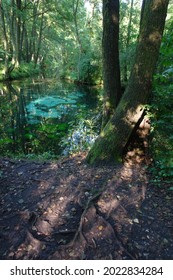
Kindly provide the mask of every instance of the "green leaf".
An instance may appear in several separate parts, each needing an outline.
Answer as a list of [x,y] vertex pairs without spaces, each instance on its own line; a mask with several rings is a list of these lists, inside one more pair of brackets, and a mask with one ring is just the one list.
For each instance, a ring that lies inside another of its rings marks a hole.
[[33,134],[27,133],[26,135],[25,133],[25,138],[28,139],[33,139],[34,138]]

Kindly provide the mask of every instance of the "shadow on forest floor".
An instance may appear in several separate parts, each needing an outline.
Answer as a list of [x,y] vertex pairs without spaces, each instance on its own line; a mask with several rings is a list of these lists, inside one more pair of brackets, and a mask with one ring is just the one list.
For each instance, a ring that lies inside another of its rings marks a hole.
[[23,160],[13,160],[6,158],[0,159],[0,168],[1,172],[0,183],[0,259],[173,259],[173,215],[172,192],[167,190],[166,185],[158,188],[149,182],[149,173],[146,169],[145,155],[137,146],[128,152],[123,165],[115,165],[92,167],[85,162],[85,154],[80,154],[54,162],[46,162],[42,163]]

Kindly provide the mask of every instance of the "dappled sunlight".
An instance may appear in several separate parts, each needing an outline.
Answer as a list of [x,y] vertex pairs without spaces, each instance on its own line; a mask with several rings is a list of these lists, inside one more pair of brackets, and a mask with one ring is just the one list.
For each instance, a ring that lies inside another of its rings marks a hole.
[[[140,164],[141,162],[141,156],[145,155],[142,153],[144,152],[140,150],[142,149],[136,148],[132,151],[130,151],[128,152],[128,156],[129,160],[131,158],[135,158],[136,164]],[[125,165],[128,167],[132,164],[130,160],[126,162],[125,161]]]
[[[92,246],[91,255],[103,253],[101,243],[106,242],[106,238],[114,240],[106,245],[112,250],[109,255],[109,258],[120,258],[125,255],[128,258],[135,258],[125,248],[129,241],[130,235],[134,225],[138,224],[138,212],[146,196],[146,187],[148,183],[145,169],[142,164],[145,163],[145,155],[139,144],[128,150],[124,158],[124,164],[92,167],[85,162],[86,153],[76,154],[58,161],[44,162],[32,162],[20,160],[15,163],[8,161],[3,163],[6,167],[11,168],[11,175],[7,182],[9,187],[9,191],[14,193],[13,200],[8,194],[4,198],[4,203],[8,205],[7,216],[9,222],[12,218],[13,223],[9,226],[9,230],[13,233],[11,239],[13,246],[7,243],[1,250],[7,259],[13,258],[16,259],[35,259],[39,258],[72,259],[84,258],[84,252],[88,252],[88,246]],[[142,143],[145,140],[146,134],[140,134]],[[9,216],[13,208],[14,210],[14,217]],[[10,187],[14,180],[17,187]],[[142,124],[141,131],[145,128],[145,124]],[[112,247],[112,242],[114,242],[116,249]],[[122,240],[121,244],[116,236]]]
[[130,126],[132,126],[132,127],[138,122],[144,111],[144,109],[142,109],[142,105],[141,104],[139,105],[135,108],[132,108],[128,110],[126,115],[124,119],[124,122]]
[[[136,259],[140,258],[140,240],[133,244],[132,236],[136,230],[142,230],[145,238],[145,231],[142,227],[141,219],[143,210],[142,206],[145,202],[147,197],[146,192],[148,181],[145,166],[134,161],[135,155],[130,151],[128,152],[131,157],[131,165],[130,158],[124,164],[118,165],[91,167],[85,161],[86,154],[77,154],[56,162],[49,162],[39,163],[24,161],[11,162],[6,160],[0,162],[2,170],[5,176],[1,182],[6,191],[1,193],[1,200],[4,204],[0,206],[2,228],[0,254],[5,259],[122,259]],[[42,196],[40,192],[43,186],[43,184],[45,188]],[[150,213],[149,222],[153,220],[152,213]],[[30,183],[34,181],[34,185],[27,184],[29,177]]]
[[120,19],[116,16],[118,15],[112,14],[112,19],[114,23],[114,24],[118,24],[119,20]]
[[162,6],[163,5],[163,1],[161,0],[154,0],[153,2],[152,9],[153,11],[159,9],[161,5]]
[[106,193],[104,196],[104,200],[103,197],[99,199],[101,200],[98,201],[98,206],[101,208],[103,213],[108,217],[110,216],[111,212],[118,208],[120,203],[120,201],[116,198],[113,199],[113,197],[110,201],[109,197],[110,199],[110,195]]
[[[139,224],[138,214],[140,210],[142,204],[145,199],[146,189],[148,182],[144,168],[137,168],[133,165],[125,164],[123,167],[116,170],[115,176],[109,181],[106,189],[103,193],[97,204],[99,211],[111,224],[117,236],[122,242],[122,247],[126,247],[129,241],[129,240],[133,226]],[[131,256],[130,252],[126,253],[132,258],[136,256]]]
[[[118,260],[161,259],[172,258],[173,247],[172,236],[173,231],[172,182],[173,173],[172,148],[172,108],[171,104],[172,90],[172,2],[168,0],[135,1],[131,0],[113,1],[105,0],[63,1],[11,1],[3,0],[0,5],[1,28],[0,43],[0,105],[0,200],[0,259],[13,260],[35,260],[39,259],[50,260],[68,260],[107,259]],[[147,141],[150,130],[150,123],[145,115],[150,116],[152,121],[152,141]],[[151,106],[146,105],[150,99]],[[155,97],[151,99],[152,91]],[[152,78],[156,71],[156,78]],[[131,267],[127,272],[131,274]],[[159,272],[154,268],[152,272]],[[34,75],[39,75],[35,80]]]
[[[78,229],[81,215],[89,199],[91,199],[93,193],[97,192],[103,183],[102,175],[107,176],[102,168],[94,170],[83,163],[85,153],[80,156],[73,156],[69,159],[59,162],[41,163],[39,164],[34,162],[20,161],[16,162],[15,169],[13,173],[13,163],[8,161],[4,162],[5,166],[9,168],[12,167],[8,185],[9,185],[9,194],[14,191],[14,199],[10,200],[10,195],[5,196],[4,200],[9,205],[7,210],[7,219],[4,223],[11,222],[8,230],[12,233],[11,238],[12,246],[6,242],[6,247],[1,248],[7,258],[24,259],[37,258],[41,255],[43,259],[48,253],[51,254],[60,246],[68,243]],[[10,185],[11,180],[17,180],[19,187],[14,189]],[[13,209],[14,215],[11,216],[11,209]],[[88,181],[88,175],[90,179]]]
[[[44,250],[44,246],[38,239],[34,238],[32,234],[28,231],[27,230],[25,241],[22,243],[20,245],[17,249],[16,253],[17,259],[30,259],[30,256],[37,256],[41,250]],[[12,258],[12,254],[10,255],[9,253],[9,257],[11,256]],[[26,255],[25,256],[25,257],[22,256]]]
[[157,31],[153,32],[153,33],[149,35],[149,39],[151,43],[155,43],[160,42],[161,38],[160,32],[158,31]]

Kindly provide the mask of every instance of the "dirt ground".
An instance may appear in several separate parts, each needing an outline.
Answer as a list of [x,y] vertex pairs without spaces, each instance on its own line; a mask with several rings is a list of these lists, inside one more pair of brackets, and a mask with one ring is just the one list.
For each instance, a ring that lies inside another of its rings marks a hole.
[[95,259],[100,260],[105,259],[173,259],[173,192],[168,190],[168,186],[164,184],[159,188],[151,183],[150,172],[146,155],[138,146],[134,147],[127,154],[122,165],[90,166],[85,161],[86,154],[82,153],[56,161],[39,162],[24,160],[13,160],[6,158],[0,158],[0,259],[27,259]]

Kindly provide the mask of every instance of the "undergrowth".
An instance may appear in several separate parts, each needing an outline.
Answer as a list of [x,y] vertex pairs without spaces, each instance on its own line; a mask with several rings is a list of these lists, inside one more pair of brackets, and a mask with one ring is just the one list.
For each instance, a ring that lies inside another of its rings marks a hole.
[[[29,77],[34,75],[38,74],[40,70],[38,65],[36,68],[34,63],[21,63],[19,67],[14,68],[10,74],[10,77],[8,79],[10,78],[12,80],[16,80]],[[4,70],[1,64],[0,66],[0,80],[1,82],[5,80],[7,79],[4,76]]]
[[15,154],[10,152],[6,152],[5,156],[2,157],[13,159],[11,160],[27,160],[41,162],[47,161],[51,161],[58,160],[60,157],[57,155],[56,155],[49,151],[48,151],[46,152],[45,152],[41,154],[29,153],[31,154],[25,154],[21,152],[22,153]]
[[11,73],[10,75],[11,79],[19,79],[29,77],[31,76],[39,73],[39,69],[37,65],[37,67],[35,67],[34,63],[25,63],[21,64],[18,68],[14,68],[14,69]]
[[154,162],[152,170],[153,176],[154,174],[154,179],[158,186],[162,187],[163,184],[167,185],[169,190],[173,190],[173,110],[172,112],[173,104],[173,47],[172,43],[173,37],[173,22],[170,18],[166,27],[160,50],[160,57],[159,57],[157,73],[154,78],[154,87],[153,98],[151,107],[152,119],[152,134],[151,149]]
[[151,143],[151,148],[154,164],[152,170],[154,176],[154,180],[158,186],[162,186],[163,182],[168,184],[170,190],[173,190],[173,186],[171,185],[173,181],[173,115],[172,111],[173,105],[173,84],[169,82],[171,78],[170,75],[163,76],[163,75],[156,75],[155,80],[154,92],[154,96],[152,102],[151,110],[152,114],[152,130],[151,134],[152,138]]

